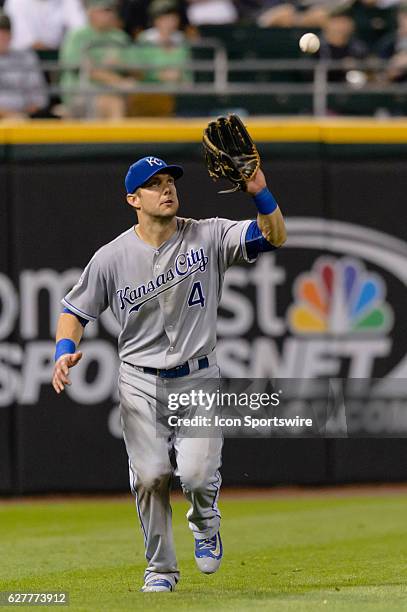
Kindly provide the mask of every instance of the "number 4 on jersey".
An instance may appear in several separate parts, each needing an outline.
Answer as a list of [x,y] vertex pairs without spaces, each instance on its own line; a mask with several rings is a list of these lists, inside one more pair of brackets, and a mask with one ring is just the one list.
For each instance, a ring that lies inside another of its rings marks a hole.
[[198,304],[203,308],[205,304],[205,298],[203,294],[201,283],[198,281],[199,282],[195,282],[191,290],[191,292],[188,301],[188,306],[193,306]]

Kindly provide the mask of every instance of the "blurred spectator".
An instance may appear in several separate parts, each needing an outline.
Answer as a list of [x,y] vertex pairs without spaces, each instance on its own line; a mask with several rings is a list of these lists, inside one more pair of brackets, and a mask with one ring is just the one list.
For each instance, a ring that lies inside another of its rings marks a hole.
[[355,25],[351,17],[346,14],[332,14],[327,21],[322,31],[320,56],[326,59],[343,59],[349,57],[359,59],[365,57],[367,53],[367,49],[364,43],[355,36]]
[[397,5],[391,2],[383,0],[356,0],[349,5],[347,12],[352,18],[356,25],[356,34],[367,46],[371,52],[375,52],[377,47],[384,36],[396,30],[397,24]]
[[34,116],[48,105],[48,99],[45,81],[41,72],[36,54],[30,50],[11,50],[12,31],[10,18],[4,14],[0,13],[0,118],[23,117]]
[[49,49],[58,50],[66,32],[84,26],[86,22],[86,14],[80,0],[6,0],[4,6],[4,12],[9,15],[13,24],[12,49],[26,49],[45,50]]
[[407,79],[407,51],[405,50],[397,53],[390,59],[389,66],[387,72],[387,77],[389,81],[396,82],[405,82]]
[[266,3],[261,0],[235,0],[234,3],[236,8],[238,12],[239,20],[246,22],[254,22],[258,15],[261,11]]
[[[286,1],[274,0],[267,0],[263,5],[263,11],[258,15],[257,22],[260,27],[304,27],[319,28],[323,26],[328,17],[330,1],[316,0],[302,3],[300,0],[290,0]],[[338,1],[334,0],[336,6]]]
[[397,23],[397,29],[383,37],[377,49],[378,55],[383,59],[388,59],[398,52],[407,51],[407,5],[401,5],[398,10]]
[[235,23],[238,19],[238,12],[232,0],[188,0],[189,6],[187,10],[188,19],[191,24],[197,26],[211,24],[222,24]]
[[390,59],[386,74],[388,80],[396,82],[403,82],[407,80],[407,4],[400,7],[398,14],[398,26],[396,31],[388,36],[383,42],[380,51],[380,56],[384,59]]
[[144,73],[144,80],[151,82],[180,82],[189,78],[184,68],[185,63],[190,59],[189,50],[184,34],[180,29],[180,17],[178,10],[177,2],[173,0],[153,0],[149,8],[149,14],[152,21],[153,27],[143,32],[138,36],[137,41],[140,45],[140,60],[157,67]]
[[[177,83],[191,80],[191,75],[185,68],[185,64],[190,60],[190,53],[185,34],[181,29],[181,16],[178,10],[178,2],[174,0],[152,0],[148,10],[149,20],[152,27],[139,34],[136,40],[136,61],[150,66],[143,71],[143,81],[153,83]],[[175,111],[175,96],[167,91],[147,94],[140,93],[131,95],[129,106],[129,115],[134,116],[172,116]]]
[[[120,0],[119,7],[119,13],[123,22],[125,31],[134,39],[141,31],[146,29],[151,25],[151,21],[149,13],[149,7],[151,4],[151,0]],[[180,17],[180,26],[182,30],[188,30],[189,23],[187,15],[187,4],[186,0],[178,0],[177,5],[177,11]]]
[[347,70],[330,70],[329,75],[329,81],[342,81],[346,80],[346,71],[354,68],[354,60],[362,59],[367,56],[367,46],[355,36],[355,25],[351,17],[345,14],[331,14],[323,29],[321,39],[321,47],[319,53],[319,57],[328,60],[347,60]]
[[[128,60],[131,40],[126,33],[118,28],[118,16],[115,0],[88,0],[87,10],[89,25],[68,34],[65,39],[60,54],[60,61],[64,64],[82,65],[82,80],[78,69],[65,70],[61,79],[61,84],[64,88],[72,90],[64,92],[63,99],[69,109],[69,113],[74,116],[81,116],[85,113],[94,117],[111,118],[118,118],[126,115],[126,99],[125,92],[135,87],[137,80],[122,67]],[[92,90],[96,93],[90,96],[81,95],[79,89],[80,85]],[[99,90],[109,88],[112,92],[95,95]],[[71,93],[78,89],[78,94]]]

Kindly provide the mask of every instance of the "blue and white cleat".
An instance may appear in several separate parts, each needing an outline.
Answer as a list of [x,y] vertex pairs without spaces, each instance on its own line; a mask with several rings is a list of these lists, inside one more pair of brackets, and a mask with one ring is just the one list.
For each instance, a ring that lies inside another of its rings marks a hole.
[[195,540],[195,560],[200,571],[206,574],[212,574],[218,570],[222,559],[223,551],[222,543],[219,531],[218,533],[211,538],[200,540]]
[[145,583],[141,590],[143,592],[171,592],[175,590],[175,586],[169,580],[162,578],[155,578]]

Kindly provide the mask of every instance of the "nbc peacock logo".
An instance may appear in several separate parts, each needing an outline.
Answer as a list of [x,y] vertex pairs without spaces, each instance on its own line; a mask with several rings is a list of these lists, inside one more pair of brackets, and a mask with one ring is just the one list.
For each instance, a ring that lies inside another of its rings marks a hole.
[[[407,378],[407,320],[405,314],[407,279],[407,242],[381,231],[347,222],[309,217],[289,217],[287,221],[288,239],[283,249],[265,255],[250,269],[231,268],[225,286],[221,306],[229,316],[220,315],[218,355],[224,375],[234,377],[272,378],[317,379],[325,377],[370,379],[377,378]],[[242,290],[247,284],[249,293],[245,296]],[[255,301],[251,299],[254,286]]]
[[367,336],[386,334],[391,328],[394,320],[392,309],[386,301],[386,287],[382,278],[376,273],[370,272],[360,260],[347,257],[332,257],[320,256],[314,263],[311,270],[300,275],[293,285],[294,302],[288,309],[288,322],[290,331],[298,335],[316,335],[320,334],[340,336],[350,335]]

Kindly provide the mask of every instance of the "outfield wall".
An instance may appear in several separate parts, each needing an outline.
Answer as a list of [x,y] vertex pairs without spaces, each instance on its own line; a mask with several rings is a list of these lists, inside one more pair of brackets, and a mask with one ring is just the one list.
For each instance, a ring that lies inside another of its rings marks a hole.
[[[97,324],[88,326],[83,344],[84,358],[74,372],[74,383],[65,396],[57,397],[49,385],[52,370],[53,338],[62,295],[70,288],[95,250],[134,223],[124,199],[123,178],[128,165],[138,157],[149,153],[185,165],[185,176],[179,184],[182,216],[253,218],[256,214],[247,195],[221,196],[208,177],[201,158],[200,135],[205,121],[139,121],[116,125],[43,123],[1,126],[0,131],[0,492],[119,490],[127,488],[127,464],[118,419],[116,333],[115,322],[107,312]],[[289,239],[284,249],[262,257],[254,266],[235,266],[227,275],[218,324],[218,359],[224,375],[235,377],[316,377],[407,378],[406,340],[407,224],[407,122],[291,122],[255,120],[247,122],[259,146],[269,183],[287,218]],[[278,439],[226,440],[223,473],[225,483],[241,484],[324,483],[385,480],[392,481],[407,479],[407,444],[405,439],[377,439],[377,423],[372,423],[371,439]],[[338,322],[328,300],[324,314],[314,319],[300,289],[301,278],[318,285],[324,266],[335,277],[333,295],[341,294],[348,314]],[[347,265],[353,267],[361,288],[370,282],[374,289],[359,319],[344,297],[343,269]]]

